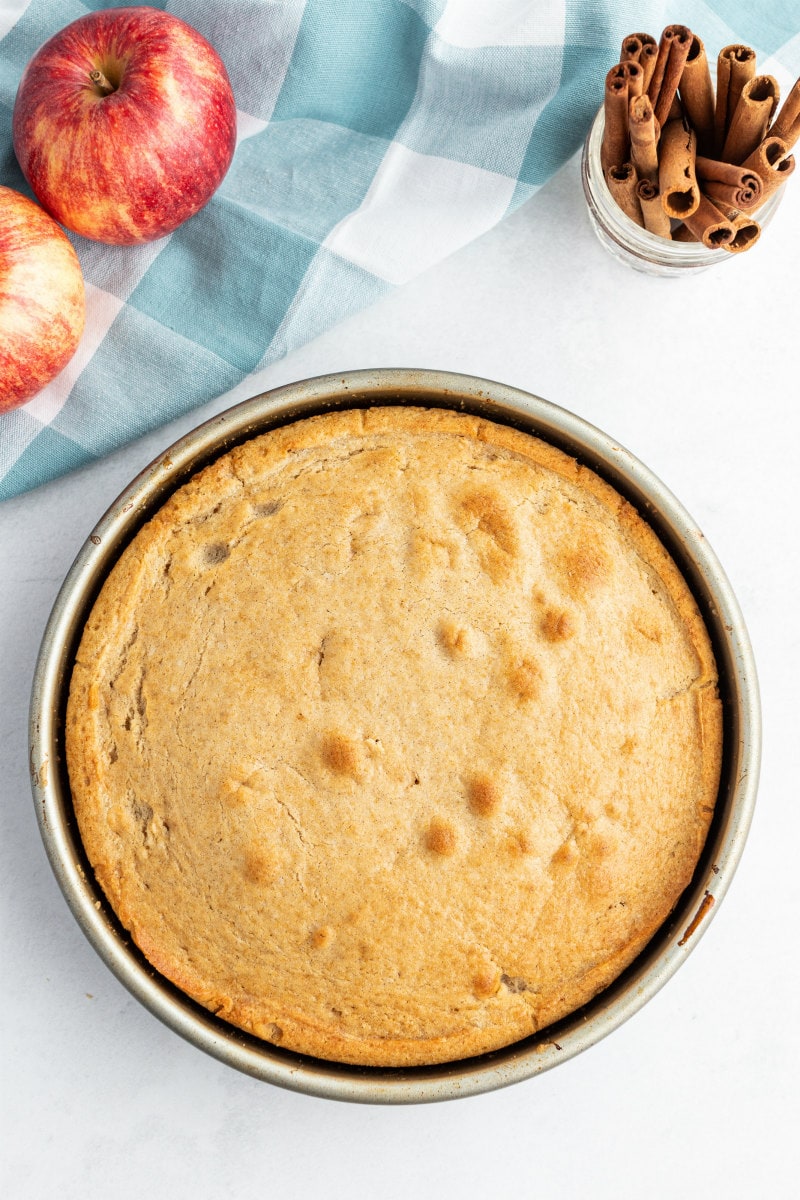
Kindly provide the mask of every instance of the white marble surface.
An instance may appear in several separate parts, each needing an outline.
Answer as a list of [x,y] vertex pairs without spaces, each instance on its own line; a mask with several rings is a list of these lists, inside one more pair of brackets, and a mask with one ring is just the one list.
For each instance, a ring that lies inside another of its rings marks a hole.
[[546,1075],[494,1094],[443,1105],[397,1109],[353,1106],[292,1094],[241,1076],[185,1043],[131,999],[84,939],[57,889],[37,833],[28,780],[25,714],[41,630],[61,581],[88,530],[127,481],[176,437],[223,405],[212,405],[75,474],[0,507],[0,741],[2,786],[3,1192],[13,1200],[57,1197],[281,1198],[536,1196],[626,1200],[705,1196],[782,1198],[797,1194],[800,979],[798,960],[800,807],[797,784],[800,555],[798,484],[800,185],[793,182],[774,223],[754,251],[694,278],[661,281],[624,269],[605,254],[588,229],[574,159],[532,202],[482,240],[264,373],[263,387],[330,371],[369,366],[436,367],[483,375],[527,389],[574,410],[610,433],[654,469],[694,515],[726,568],[744,610],[759,666],[766,733],[756,820],[737,877],[697,950],[660,994],[604,1042]]

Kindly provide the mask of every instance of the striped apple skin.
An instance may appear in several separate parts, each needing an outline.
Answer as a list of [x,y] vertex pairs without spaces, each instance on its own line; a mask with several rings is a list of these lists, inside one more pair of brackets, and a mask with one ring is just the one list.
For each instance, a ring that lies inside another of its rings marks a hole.
[[[145,6],[89,12],[56,34],[35,53],[21,79],[13,113],[13,143],[22,171],[43,207],[61,224],[88,238],[114,244],[146,243],[169,233],[199,210],[219,186],[233,158],[236,136],[236,111],[232,90],[222,61],[209,43],[186,23],[166,13]],[[102,82],[93,81],[92,72],[101,72]]]
[[65,367],[74,354],[84,328],[85,316],[84,284],[77,255],[63,231],[38,205],[12,189],[0,186],[0,415],[32,398]]

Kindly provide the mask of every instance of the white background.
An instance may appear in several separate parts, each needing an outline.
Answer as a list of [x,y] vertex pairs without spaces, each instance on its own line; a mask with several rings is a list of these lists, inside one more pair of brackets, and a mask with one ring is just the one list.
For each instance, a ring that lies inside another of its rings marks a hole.
[[658,473],[696,518],[731,578],[750,630],[760,674],[765,724],[764,758],[756,818],[739,872],[697,949],[661,993],[603,1043],[549,1073],[504,1091],[441,1105],[403,1108],[360,1107],[288,1093],[240,1075],[185,1043],[131,999],[88,945],[61,897],[40,844],[30,795],[26,738],[27,703],[39,640],[61,580],[91,526],[133,475],[179,435],[223,406],[219,401],[90,467],[0,507],[0,745],[4,1111],[1,1122],[4,1194],[14,1200],[85,1197],[252,1198],[559,1197],[625,1200],[668,1197],[780,1198],[799,1195],[800,901],[798,562],[800,183],[793,180],[776,219],[753,251],[691,278],[661,281],[623,268],[606,254],[589,230],[574,159],[537,197],[489,234],[417,280],[263,373],[249,392],[312,375],[368,366],[432,367],[478,374],[532,391],[574,410],[611,434]]

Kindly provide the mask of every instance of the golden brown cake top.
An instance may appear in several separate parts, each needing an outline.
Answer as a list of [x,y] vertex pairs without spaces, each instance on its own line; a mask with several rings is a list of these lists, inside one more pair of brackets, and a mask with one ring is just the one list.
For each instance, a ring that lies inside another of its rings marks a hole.
[[114,910],[154,966],[202,1004],[243,1029],[292,1049],[344,1062],[396,1065],[442,1062],[506,1045],[571,1012],[617,976],[663,922],[692,875],[710,821],[718,785],[722,731],[715,668],[707,633],[686,584],[652,531],[614,490],[552,446],[510,428],[449,411],[380,407],[311,418],[265,434],[231,451],[180,489],[140,532],[110,574],[87,624],[72,677],[67,726],[68,764],[77,817],[90,860]]

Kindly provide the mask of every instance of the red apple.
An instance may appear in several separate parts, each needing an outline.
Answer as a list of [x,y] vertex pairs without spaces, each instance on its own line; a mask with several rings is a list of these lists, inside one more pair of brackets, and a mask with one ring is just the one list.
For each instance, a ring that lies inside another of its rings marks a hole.
[[20,80],[13,116],[13,145],[26,179],[46,210],[68,228],[91,239],[116,244],[147,242],[169,233],[198,211],[218,188],[229,166],[235,149],[236,111],[229,80],[220,58],[206,40],[183,21],[147,6],[89,12],[53,36],[33,57]]
[[83,277],[75,251],[62,230],[43,210],[26,197],[6,187],[0,186],[0,414],[30,399],[64,368],[74,353],[84,328],[85,306]]

